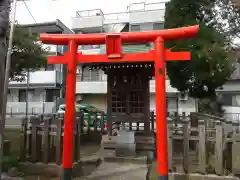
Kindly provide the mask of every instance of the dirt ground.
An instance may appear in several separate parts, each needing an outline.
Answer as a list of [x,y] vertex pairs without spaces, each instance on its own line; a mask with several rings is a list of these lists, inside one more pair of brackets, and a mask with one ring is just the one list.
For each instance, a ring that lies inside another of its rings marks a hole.
[[[5,137],[11,141],[11,154],[12,156],[17,158],[17,157],[20,153],[20,130],[16,129],[6,129],[5,132]],[[99,150],[100,146],[99,145],[88,143],[90,144],[81,147],[81,157],[88,158],[88,157],[96,155],[96,154]],[[35,176],[25,173],[28,171],[24,172],[24,178],[27,180],[58,180],[61,178],[57,177],[48,177],[45,175],[41,174],[40,176],[38,175],[33,175]],[[154,162],[151,174],[151,180],[157,180],[157,173],[156,162]],[[82,178],[75,178],[75,180],[79,180]],[[87,171],[91,171],[90,168],[88,169],[85,170]]]

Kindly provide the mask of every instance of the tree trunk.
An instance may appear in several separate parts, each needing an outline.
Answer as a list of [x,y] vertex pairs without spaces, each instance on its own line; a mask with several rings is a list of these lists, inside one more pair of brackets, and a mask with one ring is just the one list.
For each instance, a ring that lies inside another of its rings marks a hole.
[[[7,41],[9,29],[9,16],[10,4],[10,0],[0,0],[0,90],[1,88],[0,95],[0,114],[2,114],[3,107],[2,107],[4,102],[3,101],[3,95],[5,70],[6,55],[7,53],[8,45]],[[3,130],[4,132],[3,121],[1,118],[0,120],[0,178],[1,180],[2,168],[2,161],[3,151],[4,137]]]
[[0,96],[0,113],[1,115],[2,107],[2,98],[4,82],[5,66],[6,56],[8,45],[7,40],[9,28],[9,16],[10,0],[0,0],[0,89],[1,87]]

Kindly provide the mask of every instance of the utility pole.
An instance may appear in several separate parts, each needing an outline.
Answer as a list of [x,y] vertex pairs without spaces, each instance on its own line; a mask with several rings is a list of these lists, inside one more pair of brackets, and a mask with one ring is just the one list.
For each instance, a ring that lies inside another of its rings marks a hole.
[[28,120],[28,115],[29,103],[28,94],[30,82],[30,72],[28,68],[27,73],[27,79],[26,94],[26,106],[25,115]]
[[12,13],[12,19],[10,29],[9,39],[7,55],[6,60],[5,72],[4,81],[3,91],[2,98],[2,105],[0,113],[0,122],[1,120],[0,127],[0,178],[1,180],[2,166],[3,152],[4,136],[4,132],[5,123],[6,109],[7,101],[8,89],[9,77],[9,73],[11,66],[11,60],[12,48],[15,25],[16,15],[17,0],[13,0]]

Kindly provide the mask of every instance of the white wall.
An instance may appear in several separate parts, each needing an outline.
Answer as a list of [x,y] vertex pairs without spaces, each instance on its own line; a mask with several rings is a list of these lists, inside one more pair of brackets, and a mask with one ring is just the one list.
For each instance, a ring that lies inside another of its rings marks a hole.
[[[192,98],[190,98],[186,101],[178,101],[178,105],[175,103],[177,102],[175,98],[174,97],[173,99],[174,95],[168,95],[172,97],[173,98],[169,98],[168,103],[168,111],[171,112],[177,112],[177,111],[181,114],[182,112],[186,112],[188,114],[191,112],[195,112],[197,107],[196,106],[195,100]],[[82,103],[84,103],[92,105],[96,107],[101,110],[105,111],[106,113],[107,109],[107,96],[104,94],[90,94],[86,95],[83,95]],[[150,109],[151,111],[155,111],[155,94],[151,94],[150,97]],[[177,109],[178,106],[178,111]]]
[[[54,104],[55,103],[44,103],[45,91],[44,89],[35,89],[34,93],[30,92],[29,93],[29,112],[36,111],[36,112],[47,111],[51,112],[53,108]],[[171,98],[168,98],[168,112],[177,112],[177,110],[180,114],[185,111],[188,115],[190,112],[195,112],[196,110],[196,104],[194,99],[190,98],[186,101],[178,101],[178,105],[177,106],[176,94],[168,94],[167,96]],[[81,102],[95,106],[97,108],[106,112],[107,110],[107,95],[105,94],[86,94],[82,95],[82,100]],[[21,112],[25,112],[25,108],[26,106],[25,102],[18,102],[18,90],[14,89],[11,89],[8,98],[7,110],[8,112],[12,111]],[[155,105],[155,94],[150,94],[150,109],[151,111],[155,111],[156,106]]]
[[[168,98],[169,96],[167,103],[168,101],[167,107],[168,105],[168,112],[173,112],[171,113],[178,112],[179,114],[183,114],[181,113],[185,112],[187,116],[190,112],[196,112],[197,110],[196,104],[196,100],[192,98],[188,98],[188,100],[182,101],[178,100],[177,102],[176,97],[176,95],[170,94],[168,94]],[[155,94],[151,94],[150,97],[150,109],[151,111],[155,111],[156,107],[155,100],[156,96]],[[177,103],[178,101],[178,105]]]
[[[61,83],[62,78],[62,74],[58,71],[55,70],[51,71],[40,71],[30,72],[29,79],[30,86],[32,84],[50,84]],[[26,78],[22,81],[11,81],[9,82],[10,86],[12,84],[16,85],[17,84],[26,84],[27,82],[27,78]]]
[[[33,91],[29,91],[28,94],[28,113],[50,113],[52,112],[54,107],[54,103],[52,102],[44,102],[45,98],[45,93],[46,95],[45,89],[36,89]],[[24,102],[19,102],[19,89],[10,89],[9,92],[7,102],[7,106],[6,110],[8,114],[24,114],[26,111],[26,103]]]
[[[28,95],[28,101],[31,102],[43,102],[45,99],[45,93],[46,95],[45,89],[34,89],[34,91],[29,90]],[[8,95],[8,99],[7,97],[8,102],[19,102],[19,89],[10,89]]]
[[225,115],[224,115],[227,120],[235,122],[240,122],[240,107],[228,106],[224,106],[223,108],[225,111]]

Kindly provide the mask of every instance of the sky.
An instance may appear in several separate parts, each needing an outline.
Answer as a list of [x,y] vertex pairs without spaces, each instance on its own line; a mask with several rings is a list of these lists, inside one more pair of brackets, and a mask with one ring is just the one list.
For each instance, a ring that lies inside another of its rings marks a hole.
[[27,0],[25,1],[33,16],[35,18],[33,19],[31,16],[26,7],[24,3],[20,1],[17,3],[16,18],[19,24],[29,24],[34,23],[34,19],[35,19],[37,23],[52,21],[59,19],[66,25],[71,29],[71,17],[75,17],[76,11],[95,9],[102,9],[103,13],[107,13],[126,12],[127,10],[127,6],[132,3],[147,2],[147,3],[166,2],[166,0],[150,0],[146,1],[142,0]]

